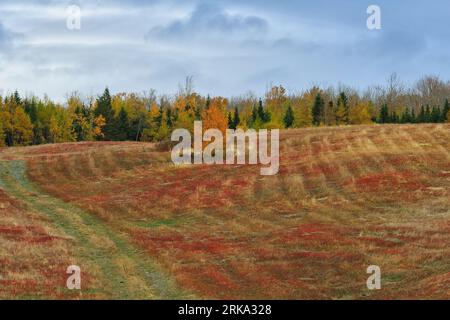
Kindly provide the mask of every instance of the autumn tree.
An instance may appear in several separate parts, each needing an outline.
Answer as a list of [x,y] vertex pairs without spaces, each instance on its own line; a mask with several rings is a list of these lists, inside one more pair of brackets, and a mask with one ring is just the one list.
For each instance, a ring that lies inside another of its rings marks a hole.
[[19,145],[24,146],[32,144],[33,132],[33,126],[29,117],[25,112],[22,107],[18,107],[14,112],[12,119],[12,131],[13,145]]
[[203,123],[203,128],[205,131],[209,129],[217,129],[221,131],[225,135],[226,130],[228,126],[228,120],[227,122],[226,112],[228,104],[228,100],[222,97],[212,98],[211,100],[209,108],[204,110],[202,115]]
[[370,103],[367,101],[360,101],[356,103],[356,105],[351,108],[349,114],[349,124],[368,124],[372,123],[371,118],[372,118],[370,108]]
[[288,98],[286,94],[286,89],[282,85],[278,86],[273,86],[266,94],[266,109],[268,114],[270,114],[270,119],[264,119],[260,113],[260,118],[264,124],[270,122],[270,127],[276,127],[281,128],[283,125],[283,118],[288,107]]

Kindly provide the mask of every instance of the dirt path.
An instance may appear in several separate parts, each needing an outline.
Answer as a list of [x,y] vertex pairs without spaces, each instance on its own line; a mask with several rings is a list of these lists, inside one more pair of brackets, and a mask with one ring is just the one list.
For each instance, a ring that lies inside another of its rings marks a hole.
[[26,166],[24,161],[14,161],[0,161],[0,187],[11,196],[25,203],[29,209],[49,218],[66,236],[74,242],[74,250],[76,254],[76,261],[83,271],[83,267],[88,268],[93,265],[98,270],[97,275],[102,279],[95,279],[97,283],[101,283],[101,288],[93,288],[94,291],[105,297],[115,299],[165,299],[190,298],[186,294],[182,293],[170,279],[160,268],[130,245],[125,236],[115,232],[101,220],[79,208],[66,203],[61,200],[43,193],[26,178]]

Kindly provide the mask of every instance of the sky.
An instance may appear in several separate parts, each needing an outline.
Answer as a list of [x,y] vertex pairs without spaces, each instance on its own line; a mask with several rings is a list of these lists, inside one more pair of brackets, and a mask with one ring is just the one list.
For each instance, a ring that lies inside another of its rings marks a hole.
[[[98,95],[107,85],[112,92],[141,92],[154,89],[161,94],[174,94],[187,76],[192,76],[195,90],[200,93],[230,97],[252,92],[260,96],[272,85],[282,85],[291,92],[298,92],[313,85],[326,86],[344,84],[361,90],[370,85],[383,84],[391,73],[395,73],[408,85],[422,76],[432,74],[448,80],[450,71],[450,3],[446,0],[340,0],[271,0],[138,0],[60,0],[0,0],[0,93],[6,94],[16,89],[23,94],[46,95],[60,101],[70,92],[77,91],[87,95]],[[366,23],[368,16],[367,9],[369,5],[378,5],[381,10],[381,30],[369,30]],[[74,5],[80,8],[80,29],[67,28],[67,20],[71,21],[68,8]]]

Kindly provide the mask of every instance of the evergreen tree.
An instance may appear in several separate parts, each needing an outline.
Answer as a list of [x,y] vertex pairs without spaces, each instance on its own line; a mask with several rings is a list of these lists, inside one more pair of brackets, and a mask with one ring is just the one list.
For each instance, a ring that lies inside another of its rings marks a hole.
[[389,123],[398,123],[399,121],[398,115],[397,114],[395,110],[391,113],[391,114],[389,118]]
[[197,121],[201,120],[201,117],[202,111],[200,107],[196,107],[198,108],[195,108],[195,120]]
[[[166,121],[169,128],[171,128],[173,125],[174,120],[173,117],[172,109],[170,108],[168,108],[167,111],[167,119]],[[186,106],[187,109],[186,110],[187,112],[190,108],[189,102]]]
[[252,110],[251,120],[251,124],[255,123],[257,121],[258,115],[258,111],[256,106],[254,106]]
[[24,109],[25,111],[28,115],[33,124],[35,124],[37,121],[38,116],[37,113],[37,105],[36,100],[34,97],[30,99],[32,100],[26,99],[24,102]]
[[206,100],[205,109],[208,110],[209,108],[211,103],[211,99],[209,93]]
[[291,105],[289,105],[285,115],[283,119],[283,120],[285,127],[286,128],[290,128],[293,126],[295,118],[294,117],[293,109],[292,109]]
[[416,109],[412,108],[411,115],[411,123],[416,123],[417,121],[415,110]]
[[313,122],[314,125],[318,126],[322,123],[324,122],[325,103],[320,93],[317,93],[312,110]]
[[426,113],[425,108],[422,104],[420,111],[420,112],[417,118],[417,123],[425,123],[426,121]]
[[124,141],[128,139],[129,129],[129,119],[128,114],[124,107],[122,107],[119,112],[114,130],[114,140],[120,141]]
[[434,123],[439,123],[441,119],[441,111],[439,107],[433,106],[431,114],[431,122]]
[[380,110],[379,121],[377,122],[384,124],[389,122],[389,112],[388,107],[385,101],[382,106]]
[[442,111],[441,118],[441,122],[447,122],[447,120],[450,115],[449,110],[450,112],[450,104],[448,99],[446,99],[445,102],[444,107]]
[[400,122],[404,124],[405,123],[410,123],[411,121],[411,117],[409,108],[406,108],[406,109],[403,113],[400,118]]
[[240,119],[239,112],[237,107],[235,107],[234,114],[233,123],[234,129],[238,129],[236,128],[238,127],[240,123]]
[[341,124],[349,124],[349,110],[348,99],[345,93],[346,92],[341,92],[339,96],[337,104],[336,117],[336,121],[338,125]]
[[96,117],[101,116],[105,119],[105,125],[103,129],[103,133],[104,135],[103,140],[112,140],[114,135],[114,113],[112,107],[111,98],[110,93],[108,88],[106,88],[102,96],[97,99],[97,106],[94,113]]
[[262,99],[260,99],[259,102],[257,113],[257,114],[259,118],[262,122],[267,122],[266,115],[266,113],[264,109]]
[[227,120],[228,124],[228,128],[231,129],[235,130],[237,128],[234,125],[234,120],[233,122],[232,116],[230,112],[228,112]]
[[6,145],[6,137],[4,132],[3,123],[4,122],[0,121],[0,147],[5,147]]
[[429,105],[427,105],[425,112],[425,121],[423,121],[427,123],[431,122],[431,110]]
[[16,106],[17,106],[21,105],[22,101],[19,94],[17,90],[15,90],[13,96],[13,101],[15,102]]

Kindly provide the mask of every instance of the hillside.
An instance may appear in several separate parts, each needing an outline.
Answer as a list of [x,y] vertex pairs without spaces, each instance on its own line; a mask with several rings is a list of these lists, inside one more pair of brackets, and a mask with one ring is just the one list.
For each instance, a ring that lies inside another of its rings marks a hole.
[[[258,166],[173,166],[168,152],[160,152],[153,144],[133,143],[91,142],[3,149],[0,155],[0,282],[0,298],[21,297],[110,298],[280,298],[303,299],[450,298],[450,124],[394,125],[285,130],[281,135],[280,171],[277,176],[260,177]],[[76,263],[84,270],[83,291],[79,293],[65,290],[65,267]],[[380,265],[382,272],[382,291],[369,291],[366,287],[368,265]]]

